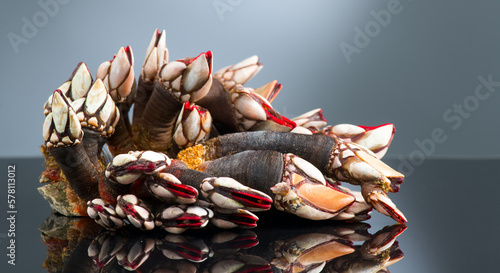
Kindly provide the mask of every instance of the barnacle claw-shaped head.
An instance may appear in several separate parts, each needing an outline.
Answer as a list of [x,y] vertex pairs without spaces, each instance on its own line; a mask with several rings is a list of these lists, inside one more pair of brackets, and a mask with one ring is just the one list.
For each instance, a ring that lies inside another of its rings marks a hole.
[[383,270],[388,266],[397,262],[405,256],[399,248],[398,244],[395,240],[406,228],[406,226],[401,224],[396,224],[396,225],[385,227],[363,243],[363,245],[353,254],[345,257],[344,259],[336,260],[336,262],[340,262],[336,271],[341,272],[388,272]]
[[346,181],[353,184],[372,183],[376,184],[386,192],[397,192],[404,179],[404,175],[391,168],[379,159],[372,152],[361,146],[355,143],[349,142],[345,142],[337,137],[331,136],[336,139],[336,144],[330,156],[330,164],[328,167],[329,176],[340,181]]
[[89,246],[87,251],[90,258],[92,258],[96,265],[100,268],[104,267],[108,264],[115,258],[117,253],[123,248],[125,241],[122,236],[111,231],[109,231],[101,234],[93,240]]
[[268,102],[272,102],[276,97],[282,89],[282,85],[280,84],[275,80],[272,81],[254,90],[253,92],[261,96],[267,100]]
[[262,192],[243,185],[232,178],[226,177],[211,177],[203,180],[201,184],[201,190],[204,197],[218,207],[225,209],[244,209],[252,211],[262,211],[270,209],[272,202],[273,202],[270,196]]
[[327,123],[326,119],[324,118],[322,109],[318,108],[313,110],[312,110],[305,113],[292,119],[291,120],[295,122],[297,126],[298,127],[302,127],[309,130],[312,134],[313,133],[320,131]]
[[284,154],[285,169],[283,177],[283,181],[272,187],[271,190],[275,195],[275,206],[279,209],[296,215],[300,217],[315,220],[329,219],[333,217],[350,206],[355,200],[354,196],[334,185],[327,185],[322,173],[310,163],[297,156],[290,154]]
[[276,257],[271,263],[285,272],[298,272],[302,271],[311,272],[320,272],[327,262],[333,259],[347,255],[355,251],[355,249],[350,241],[340,240],[334,235],[322,233],[308,233],[299,236],[282,241],[282,240],[276,242]]
[[257,222],[259,219],[256,215],[252,213],[247,210],[241,209],[237,209],[233,210],[216,208],[214,212],[214,216],[211,221],[212,224],[220,228],[226,229],[239,227],[242,228],[253,228],[257,226]]
[[142,68],[141,76],[146,82],[151,83],[155,81],[158,77],[158,73],[164,64],[168,63],[168,56],[169,58],[168,50],[166,46],[166,39],[165,30],[160,31],[156,29],[150,41],[150,43],[146,51],[146,54]]
[[187,101],[191,102],[195,102],[203,98],[208,92],[212,84],[212,51],[208,51],[193,58],[188,58],[181,60],[173,61],[164,65],[159,72],[159,80],[166,90],[170,91],[174,97],[178,99],[182,103]]
[[93,84],[85,97],[76,100],[71,103],[82,126],[100,133],[104,136],[109,137],[113,134],[120,117],[120,112],[116,106],[112,98],[101,80],[97,79]]
[[209,112],[204,108],[188,102],[185,102],[178,116],[175,126],[175,130],[173,138],[177,145],[182,149],[198,144],[207,139],[212,127],[212,118]]
[[373,207],[365,201],[361,193],[362,192],[352,191],[346,188],[340,186],[338,187],[351,194],[356,198],[354,203],[331,219],[335,220],[348,221],[362,221],[370,219],[372,217],[368,214],[371,213]]
[[47,148],[76,145],[82,141],[83,136],[83,132],[81,128],[81,125],[67,97],[63,94],[61,90],[57,89],[52,95],[51,110],[46,117],[43,126],[43,137]]
[[213,216],[213,211],[207,208],[199,206],[193,205],[174,205],[161,210],[156,216],[156,226],[160,227],[171,233],[177,234],[183,232],[188,229],[196,229],[205,227]]
[[97,198],[87,202],[87,214],[99,224],[109,230],[115,230],[119,229],[124,226],[123,220],[117,215],[114,207],[109,204],[105,203],[102,199]]
[[140,235],[139,238],[133,236],[129,238],[125,244],[116,255],[117,260],[119,265],[129,271],[134,271],[147,261],[151,254],[155,248],[155,239],[147,237],[143,235]]
[[106,177],[112,182],[126,185],[134,183],[136,180],[140,179],[143,174],[157,174],[172,162],[169,157],[162,153],[150,151],[144,151],[142,152],[130,152],[127,154],[121,154],[114,157],[112,162],[107,167],[105,173]]
[[[68,81],[64,82],[58,89],[62,91],[62,92],[67,98],[71,102],[80,98],[84,97],[87,93],[93,81],[89,70],[85,63],[80,62],[74,70]],[[46,115],[51,112],[52,102],[52,96],[50,96],[44,106],[44,114]]]
[[115,210],[118,216],[124,219],[126,219],[135,227],[142,230],[150,230],[154,229],[155,225],[153,219],[153,215],[149,206],[136,196],[132,194],[126,194],[128,195],[118,196],[117,200],[117,204]]
[[96,79],[101,79],[112,98],[117,102],[123,102],[133,90],[135,81],[134,70],[134,59],[132,50],[130,46],[125,47],[121,47],[112,60],[102,63],[98,68],[96,75]]
[[263,67],[259,60],[258,56],[254,55],[234,65],[228,66],[221,69],[214,73],[214,77],[222,83],[226,90],[231,89],[234,85],[239,84],[243,85],[257,74]]
[[365,241],[361,249],[361,251],[366,255],[375,256],[379,256],[382,252],[386,251],[391,248],[395,241],[397,237],[401,235],[407,228],[405,224],[396,224],[394,225],[385,227],[381,230],[374,234],[370,240]]
[[381,190],[378,186],[371,183],[361,184],[361,191],[363,196],[367,203],[374,207],[378,211],[383,214],[392,218],[400,223],[404,223],[408,221],[407,220],[403,213],[399,210],[383,190]]
[[201,239],[189,238],[182,235],[176,234],[167,234],[167,235],[157,240],[156,246],[162,253],[166,257],[171,260],[186,260],[191,261],[196,263],[200,263],[204,261],[214,253],[211,250]]
[[330,176],[342,181],[347,181],[353,184],[357,184],[361,185],[361,193],[366,202],[383,214],[391,217],[398,222],[403,223],[407,221],[402,212],[397,209],[395,205],[389,198],[386,193],[390,191],[397,192],[405,176],[396,171],[378,159],[374,154],[362,147],[354,143],[347,143],[337,138],[336,140],[337,144],[334,149],[330,159],[331,164],[329,167]]
[[265,98],[254,92],[253,88],[247,88],[237,83],[230,91],[231,102],[233,106],[238,128],[237,129],[241,131],[246,131],[250,129],[259,122],[270,121],[282,126],[287,127],[291,130],[297,125],[292,121],[283,116],[273,109],[270,103]]
[[86,64],[80,61],[76,67],[73,72],[68,81],[72,84],[68,91],[65,95],[71,100],[73,101],[83,97],[86,95],[93,81],[91,74]]
[[321,130],[322,135],[336,136],[346,142],[353,142],[371,151],[380,159],[385,155],[391,143],[396,131],[394,124],[388,123],[373,127],[350,125],[352,124],[340,124],[326,127]]
[[167,202],[175,202],[181,204],[190,204],[196,202],[198,195],[197,189],[189,185],[185,185],[173,175],[169,173],[159,173],[155,176],[149,176],[145,181],[146,186],[152,195],[161,200]]

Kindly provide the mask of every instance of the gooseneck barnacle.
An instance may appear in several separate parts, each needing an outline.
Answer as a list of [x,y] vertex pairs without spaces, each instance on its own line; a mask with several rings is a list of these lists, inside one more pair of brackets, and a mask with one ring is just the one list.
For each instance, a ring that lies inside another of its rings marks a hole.
[[[291,119],[282,115],[272,107],[271,103],[283,88],[276,80],[256,89],[244,85],[263,68],[258,57],[254,56],[213,73],[213,53],[209,51],[184,59],[169,61],[165,31],[154,30],[137,82],[134,73],[134,57],[131,47],[121,47],[115,56],[98,67],[95,81],[85,63],[79,63],[68,80],[55,90],[44,105],[43,151],[48,167],[42,175],[42,182],[49,182],[39,190],[56,210],[66,215],[89,216],[106,229],[115,230],[128,225],[143,230],[160,228],[174,234],[211,225],[221,228],[256,227],[259,212],[269,210],[282,211],[313,220],[330,220],[366,221],[372,208],[402,223],[406,222],[405,216],[388,197],[387,192],[398,192],[404,176],[381,161],[395,134],[394,124],[371,127],[342,124],[328,126],[321,109],[315,109]],[[343,187],[342,182],[360,186],[360,193]],[[129,111],[133,105],[133,118],[129,121]]]

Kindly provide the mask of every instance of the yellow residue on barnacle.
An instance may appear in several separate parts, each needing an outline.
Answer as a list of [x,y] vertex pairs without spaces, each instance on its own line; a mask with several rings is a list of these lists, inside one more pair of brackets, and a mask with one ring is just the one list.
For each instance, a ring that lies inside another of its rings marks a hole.
[[197,169],[200,165],[204,163],[205,149],[204,145],[199,144],[185,149],[178,153],[177,158],[177,159],[181,160],[191,169]]

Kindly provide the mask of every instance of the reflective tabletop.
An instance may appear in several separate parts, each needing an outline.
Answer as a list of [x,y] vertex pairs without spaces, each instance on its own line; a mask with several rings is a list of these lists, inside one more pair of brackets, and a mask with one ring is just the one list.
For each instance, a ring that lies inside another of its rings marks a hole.
[[[342,223],[330,221],[315,221],[303,220],[290,215],[271,215],[261,212],[257,228],[228,230],[211,229],[193,230],[176,236],[163,232],[141,232],[125,229],[115,232],[107,232],[87,218],[71,218],[53,214],[48,204],[37,191],[38,178],[44,167],[43,158],[0,159],[5,183],[2,190],[2,216],[4,220],[0,222],[0,243],[4,258],[0,266],[1,272],[50,272],[187,272],[226,272],[231,268],[240,270],[234,272],[288,272],[292,270],[306,272],[358,272],[362,270],[379,270],[383,262],[390,266],[379,272],[462,272],[495,271],[499,253],[500,236],[495,233],[499,225],[498,210],[495,201],[500,185],[496,173],[500,160],[427,160],[407,176],[399,192],[389,195],[409,220],[406,226],[397,225],[393,220],[374,211],[371,219],[360,223]],[[402,162],[395,159],[385,159],[389,165],[396,167]],[[9,166],[15,166],[14,180],[9,180]],[[14,207],[9,207],[8,200],[15,199]],[[8,264],[13,260],[15,265]]]

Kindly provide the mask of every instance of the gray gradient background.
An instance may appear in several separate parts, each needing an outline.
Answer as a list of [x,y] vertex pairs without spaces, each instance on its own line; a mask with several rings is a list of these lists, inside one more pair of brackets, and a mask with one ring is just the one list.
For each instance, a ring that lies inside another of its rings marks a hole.
[[[215,70],[255,54],[259,55],[265,67],[247,86],[258,87],[275,79],[284,85],[282,92],[272,105],[283,114],[292,117],[321,106],[330,124],[345,123],[372,125],[393,122],[398,130],[388,157],[407,156],[419,149],[414,141],[430,137],[434,128],[441,128],[447,136],[446,142],[437,144],[431,157],[477,157],[498,158],[500,154],[498,118],[500,114],[500,90],[479,104],[455,131],[442,117],[445,112],[472,95],[478,83],[478,76],[492,75],[493,81],[500,80],[500,16],[500,1],[400,1],[401,12],[392,16],[391,21],[359,54],[353,54],[351,63],[347,62],[340,48],[342,42],[353,44],[356,26],[363,29],[373,18],[370,12],[387,9],[387,1],[241,1],[237,0],[191,1],[125,1],[67,1],[27,43],[20,44],[17,55],[6,35],[11,32],[22,36],[23,16],[33,21],[32,16],[43,10],[37,1],[19,1],[7,0],[0,3],[0,61],[2,89],[0,96],[0,157],[28,157],[40,155],[39,146],[42,142],[43,104],[52,91],[67,79],[79,61],[86,62],[94,75],[99,64],[111,58],[121,46],[131,45],[135,55],[137,75],[140,71],[146,48],[155,28],[166,29],[171,60],[213,50]],[[230,5],[231,9],[219,15],[215,7],[216,3]]]

